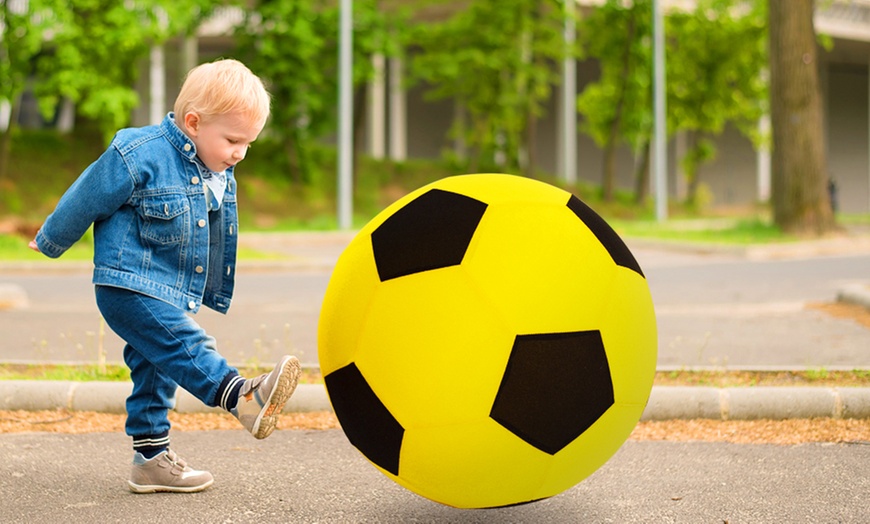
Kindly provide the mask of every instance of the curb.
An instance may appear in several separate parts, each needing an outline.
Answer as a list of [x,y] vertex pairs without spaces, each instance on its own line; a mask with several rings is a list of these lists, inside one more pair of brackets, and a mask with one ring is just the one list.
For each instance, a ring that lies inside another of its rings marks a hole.
[[864,307],[870,309],[870,284],[853,284],[851,285],[845,286],[838,290],[837,297],[837,301],[859,305]]
[[[686,386],[654,386],[641,420],[650,421],[681,419],[745,420],[772,419],[776,420],[817,418],[860,419],[870,418],[870,388],[782,387],[719,388]],[[17,381],[0,381],[0,410],[24,410],[29,411],[62,409],[111,413],[125,413],[125,400],[132,390],[132,384],[127,382]],[[284,413],[298,412],[333,411],[323,384],[300,384],[293,396],[284,407]],[[178,390],[175,411],[181,413],[223,413],[221,409],[206,406],[182,388]]]
[[0,310],[23,308],[27,307],[29,303],[28,297],[26,291],[21,287],[17,285],[0,283]]
[[771,419],[777,420],[814,418],[857,419],[870,418],[870,388],[782,387],[715,388],[711,387],[676,386],[654,386],[648,403],[640,420],[704,419],[723,420],[748,420]]
[[[132,391],[132,382],[95,382],[8,380],[0,382],[0,410],[20,410],[29,411],[67,409],[73,411],[90,411],[122,414],[126,412],[125,401]],[[284,412],[332,411],[324,386],[316,384],[299,384],[292,398],[285,405]],[[223,413],[223,410],[206,406],[182,388],[178,388],[175,411],[179,413]]]

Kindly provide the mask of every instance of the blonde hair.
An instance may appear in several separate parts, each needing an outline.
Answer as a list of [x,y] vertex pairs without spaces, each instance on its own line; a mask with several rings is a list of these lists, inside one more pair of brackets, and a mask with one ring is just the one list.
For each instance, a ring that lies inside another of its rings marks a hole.
[[261,80],[239,61],[232,59],[220,59],[213,62],[201,64],[188,72],[174,106],[176,119],[183,119],[188,112],[196,112],[203,119],[227,113],[239,113],[251,117],[251,123],[263,125],[270,114],[270,97]]

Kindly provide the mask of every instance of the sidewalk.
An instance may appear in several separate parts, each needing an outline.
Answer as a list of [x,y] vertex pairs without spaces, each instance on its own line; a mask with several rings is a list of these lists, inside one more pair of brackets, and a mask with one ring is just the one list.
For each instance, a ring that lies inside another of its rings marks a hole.
[[[778,387],[727,388],[655,386],[643,416],[644,420],[707,418],[724,420],[832,417],[837,418],[870,418],[870,388]],[[0,410],[48,410],[60,408],[75,410],[123,413],[125,400],[133,386],[129,383],[6,381],[0,381]],[[285,254],[288,259],[276,261],[246,262],[246,267],[264,271],[329,270],[354,234],[347,232],[285,234],[251,233],[242,236],[241,244],[249,248]],[[628,239],[629,247],[698,253],[714,251],[741,258],[756,260],[803,257],[870,254],[870,236],[860,235],[780,245],[750,246],[741,248]],[[332,410],[323,385],[302,384],[284,411],[303,412]],[[837,301],[858,304],[870,309],[870,279],[867,283],[842,286],[837,295]],[[49,266],[37,263],[21,264],[0,264],[0,271],[85,270],[80,263],[74,267],[54,261]],[[26,305],[28,298],[21,290],[0,282],[0,309]],[[183,390],[179,390],[176,410],[183,413],[204,412],[211,410]]]

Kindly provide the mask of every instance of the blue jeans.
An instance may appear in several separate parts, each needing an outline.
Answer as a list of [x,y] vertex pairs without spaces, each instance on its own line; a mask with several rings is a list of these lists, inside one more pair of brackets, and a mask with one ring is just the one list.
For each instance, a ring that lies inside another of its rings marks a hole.
[[125,363],[130,368],[133,390],[126,402],[127,415],[126,432],[129,436],[156,435],[167,433],[171,427],[166,413],[174,407],[176,390],[179,385],[208,406],[216,406],[215,397],[222,380],[230,373],[238,373],[216,350],[216,341],[182,310],[163,301],[125,289],[105,286],[96,286],[96,302],[106,322],[113,331],[127,343],[123,352]]

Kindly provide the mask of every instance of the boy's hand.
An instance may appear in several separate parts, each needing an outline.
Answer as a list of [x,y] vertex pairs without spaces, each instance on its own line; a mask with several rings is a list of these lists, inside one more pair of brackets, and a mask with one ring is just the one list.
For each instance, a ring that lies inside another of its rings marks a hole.
[[40,252],[41,252],[35,240],[30,240],[29,244],[28,245],[29,248],[39,253]]

